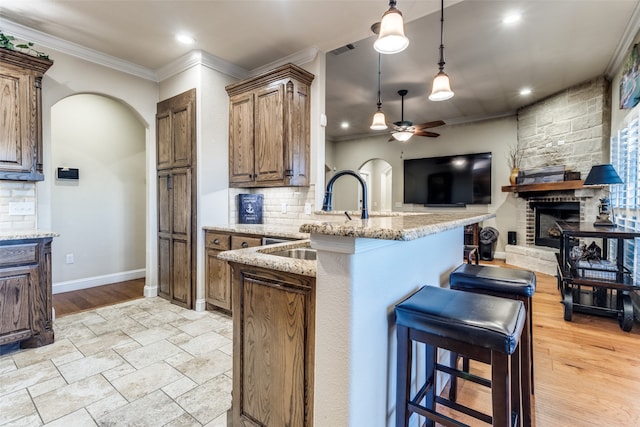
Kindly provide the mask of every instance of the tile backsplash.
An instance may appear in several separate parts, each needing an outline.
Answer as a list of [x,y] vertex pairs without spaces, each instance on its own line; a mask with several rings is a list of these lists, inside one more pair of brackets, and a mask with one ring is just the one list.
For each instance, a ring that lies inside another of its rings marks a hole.
[[264,188],[231,188],[229,192],[229,224],[235,224],[238,220],[238,206],[237,195],[246,193],[253,194],[264,194],[263,209],[263,220],[264,224],[274,225],[276,224],[299,225],[305,222],[309,217],[305,212],[305,205],[309,204],[312,213],[320,208],[315,206],[315,185],[307,187],[286,187]]
[[[32,182],[10,181],[0,180],[0,232],[6,232],[28,230],[32,230],[36,228],[37,218],[36,205],[36,184]],[[10,214],[10,207],[12,203],[29,204],[33,204],[34,209],[32,214]]]

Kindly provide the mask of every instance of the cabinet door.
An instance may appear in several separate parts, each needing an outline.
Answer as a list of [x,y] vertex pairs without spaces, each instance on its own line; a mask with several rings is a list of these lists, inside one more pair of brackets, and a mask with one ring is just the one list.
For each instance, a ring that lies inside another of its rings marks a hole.
[[227,262],[216,258],[221,251],[210,249],[206,249],[206,263],[205,267],[206,281],[206,302],[216,307],[229,311],[231,311],[231,283],[230,268]]
[[229,138],[229,177],[230,183],[240,184],[245,183],[251,183],[254,179],[254,100],[252,92],[230,97]]
[[284,146],[285,142],[284,121],[284,84],[279,84],[256,91],[255,120],[255,179],[256,183],[272,181],[282,181],[284,177]]
[[195,88],[179,95],[158,103],[156,119],[157,137],[157,168],[162,169],[178,167],[187,167],[192,165],[192,148],[195,132]]
[[191,170],[188,168],[159,171],[158,176],[158,259],[159,295],[178,305],[190,308],[191,304],[193,268],[192,263],[192,217]]
[[3,65],[0,74],[0,170],[6,172],[29,172],[33,162],[33,151],[29,119],[32,108],[29,95],[29,74],[19,71],[12,67]]
[[314,329],[314,317],[312,284],[301,282],[284,274],[250,268],[246,270],[241,266],[234,263],[234,319],[233,424],[245,426],[307,426],[312,425]]
[[38,270],[37,267],[10,268],[0,271],[0,345],[29,338],[32,334],[32,313],[30,307],[35,310],[34,292],[37,285]]

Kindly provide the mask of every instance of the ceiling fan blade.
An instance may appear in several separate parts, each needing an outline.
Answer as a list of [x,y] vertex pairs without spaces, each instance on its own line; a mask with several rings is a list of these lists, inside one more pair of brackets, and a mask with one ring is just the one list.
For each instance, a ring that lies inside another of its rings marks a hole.
[[414,135],[428,137],[438,137],[440,134],[433,132],[426,131],[418,129],[416,129],[414,133]]
[[413,125],[418,129],[424,129],[436,127],[440,126],[445,125],[445,122],[441,120],[436,120],[438,121],[434,121],[423,123],[424,124]]

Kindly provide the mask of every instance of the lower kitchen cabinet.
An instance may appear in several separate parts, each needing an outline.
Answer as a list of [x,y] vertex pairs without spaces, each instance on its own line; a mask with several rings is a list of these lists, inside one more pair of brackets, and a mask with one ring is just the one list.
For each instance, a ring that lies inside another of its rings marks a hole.
[[217,257],[220,252],[231,249],[239,249],[258,246],[262,245],[262,237],[243,235],[213,231],[205,231],[205,275],[206,279],[205,288],[207,309],[220,309],[228,312],[232,312],[232,295],[231,274],[229,266],[226,261],[219,260]]
[[231,263],[233,279],[233,361],[232,422],[233,426],[311,426],[313,422],[313,401],[315,334],[315,278],[235,263]]
[[22,348],[38,347],[52,343],[54,339],[52,324],[51,237],[50,238],[29,239],[0,241],[0,345],[19,342]]

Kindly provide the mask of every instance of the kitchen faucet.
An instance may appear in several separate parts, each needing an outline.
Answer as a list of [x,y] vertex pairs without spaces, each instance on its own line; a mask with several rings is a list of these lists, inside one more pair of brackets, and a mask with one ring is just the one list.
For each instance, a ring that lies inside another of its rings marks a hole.
[[367,200],[367,191],[366,184],[360,175],[355,172],[351,170],[343,170],[336,173],[329,181],[327,185],[323,204],[322,209],[324,211],[331,211],[331,202],[333,185],[336,180],[342,176],[347,175],[355,177],[359,182],[361,186],[362,190],[362,208],[361,219],[368,219]]

